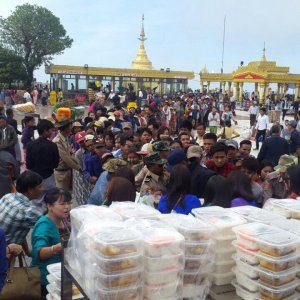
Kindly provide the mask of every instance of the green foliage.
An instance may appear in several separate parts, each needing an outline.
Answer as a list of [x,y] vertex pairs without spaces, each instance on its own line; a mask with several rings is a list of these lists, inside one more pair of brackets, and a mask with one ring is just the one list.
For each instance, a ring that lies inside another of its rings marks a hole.
[[27,76],[26,71],[23,65],[23,61],[22,57],[16,55],[13,51],[5,49],[0,47],[0,83],[8,84],[10,86],[13,82],[18,81],[22,81],[26,80]]
[[24,4],[16,7],[15,11],[8,17],[5,19],[0,17],[0,45],[5,48],[14,51],[18,56],[22,57],[24,66],[27,74],[27,84],[31,84],[33,77],[33,71],[44,63],[48,63],[53,57],[55,55],[61,54],[65,49],[71,47],[73,41],[66,33],[66,31],[60,22],[60,19],[53,15],[52,12],[45,8],[37,5]]

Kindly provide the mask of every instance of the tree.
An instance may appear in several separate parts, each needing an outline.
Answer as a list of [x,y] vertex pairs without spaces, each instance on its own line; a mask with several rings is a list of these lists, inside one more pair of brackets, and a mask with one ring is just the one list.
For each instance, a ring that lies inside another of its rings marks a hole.
[[10,87],[13,82],[18,81],[25,81],[27,77],[26,71],[23,65],[23,61],[22,57],[16,55],[13,51],[6,49],[0,47],[0,83],[4,83],[9,85]]
[[14,51],[16,55],[22,57],[22,65],[23,63],[27,75],[26,84],[29,88],[33,82],[33,71],[44,63],[49,63],[53,59],[53,55],[61,54],[67,48],[71,47],[73,41],[66,33],[66,31],[60,22],[59,18],[53,15],[52,12],[45,8],[37,5],[23,4],[25,5],[17,6],[10,16],[5,19],[0,17],[0,44],[5,48]]

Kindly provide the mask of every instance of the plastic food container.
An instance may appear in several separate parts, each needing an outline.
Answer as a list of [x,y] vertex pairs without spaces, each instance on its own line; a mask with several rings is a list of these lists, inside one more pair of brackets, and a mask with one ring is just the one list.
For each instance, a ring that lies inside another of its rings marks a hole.
[[150,285],[170,284],[171,283],[175,281],[177,281],[176,282],[180,280],[182,273],[182,271],[178,268],[175,267],[168,270],[156,272],[144,272],[144,280],[145,284]]
[[185,265],[184,270],[187,272],[196,272],[200,270],[200,271],[207,272],[211,271],[212,267],[213,256],[211,255],[207,255],[209,256],[195,257],[185,257],[185,261],[184,259]]
[[199,219],[192,217],[194,216],[188,215],[189,216],[183,215],[166,214],[161,216],[161,220],[174,227],[183,235],[186,241],[208,242],[212,238],[212,234],[214,231],[214,227],[211,225],[206,223]]
[[152,228],[143,232],[144,236],[144,246],[145,256],[152,257],[170,256],[184,253],[184,237],[180,234],[174,231],[162,228]]
[[255,251],[255,250],[259,250],[260,252],[270,256],[276,257],[280,257],[288,255],[295,253],[297,249],[300,244],[300,237],[281,229],[277,228],[273,226],[267,225],[260,223],[252,223],[239,226],[233,229],[237,235],[237,244],[244,248]]
[[186,241],[185,244],[185,255],[188,256],[200,256],[209,253],[209,252],[211,249],[211,247],[212,243],[207,242],[209,243],[190,242]]
[[259,293],[257,292],[251,292],[245,289],[236,282],[236,280],[234,280],[233,279],[232,284],[236,289],[236,294],[240,297],[245,300],[259,300],[261,299]]
[[261,299],[272,300],[280,300],[285,299],[283,300],[290,299],[300,299],[296,297],[298,295],[295,291],[296,287],[300,284],[300,279],[299,281],[298,279],[293,282],[289,284],[284,285],[277,288],[272,288],[262,284],[259,284],[259,290],[261,298]]
[[246,275],[251,279],[256,280],[259,278],[259,274],[258,273],[257,268],[256,268],[252,266],[247,263],[243,262],[240,258],[239,259],[237,254],[233,255],[233,258],[236,264],[236,270]]
[[95,260],[97,265],[102,273],[106,273],[108,274],[126,272],[135,270],[141,267],[142,266],[142,262],[143,260],[141,255],[134,255],[136,256],[131,256],[119,258],[111,258],[95,257]]
[[225,211],[225,209],[219,206],[206,206],[208,207],[204,207],[192,209],[191,214],[198,218],[204,215],[210,215],[223,214]]
[[215,261],[227,261],[232,260],[232,256],[235,252],[235,251],[234,247],[231,246],[230,248],[226,249],[217,249],[215,252]]
[[233,279],[234,279],[235,275],[233,272],[229,272],[227,273],[219,274],[213,273],[215,274],[212,274],[213,283],[216,285],[223,285],[230,284]]
[[185,285],[190,284],[194,284],[199,285],[203,283],[204,281],[208,276],[208,274],[203,272],[202,273],[200,269],[199,271],[193,272],[187,272],[185,271],[183,275],[183,284]]
[[183,268],[184,257],[183,254],[178,254],[176,255],[167,256],[159,257],[148,257],[144,256],[144,267],[146,271],[156,272],[166,270],[166,269],[170,269],[176,267]]
[[243,248],[238,245],[236,245],[237,253],[238,258],[250,264],[255,265],[253,262],[255,263],[257,259],[260,266],[261,267],[273,272],[279,272],[287,270],[296,266],[297,260],[298,259],[300,254],[284,256],[285,257],[274,257],[266,255],[261,253],[248,250]]
[[214,215],[202,214],[196,216],[205,222],[214,225],[216,228],[213,238],[219,240],[227,240],[234,239],[235,235],[233,231],[232,230],[233,227],[246,223],[245,219],[234,213],[227,212],[222,214],[222,213]]
[[160,215],[161,215],[159,211],[147,205],[141,203],[129,202],[125,202],[127,201],[123,202],[114,202],[110,205],[110,209],[115,212],[119,214],[124,220],[126,220],[130,218],[139,218],[150,219],[155,218],[153,219],[158,219]]
[[233,261],[232,259],[228,261],[224,261],[218,262],[216,261],[214,265],[214,272],[219,273],[226,273],[230,272],[235,265],[235,261]]
[[282,229],[297,235],[300,236],[300,222],[299,220],[289,219],[290,220],[279,218],[281,219],[274,219],[271,224],[271,225]]
[[99,288],[106,289],[114,289],[125,288],[131,286],[139,286],[142,275],[141,271],[133,271],[135,272],[121,273],[122,274],[109,275],[101,273],[96,273],[94,278],[95,284],[95,286],[99,286]]
[[258,272],[260,280],[260,282],[274,288],[290,283],[296,279],[296,277],[297,273],[300,269],[299,267],[295,267],[282,272],[273,272],[259,268],[258,267]]
[[233,272],[234,272],[236,276],[236,280],[239,285],[245,289],[246,289],[251,292],[258,292],[259,288],[258,287],[258,283],[257,281],[250,278],[246,275],[244,273],[240,272],[235,268],[233,268]]
[[201,285],[193,284],[184,284],[183,287],[183,297],[184,299],[188,298],[188,299],[196,297],[196,299],[205,299],[209,292],[210,284],[209,280],[205,280]]
[[128,287],[130,288],[112,290],[98,289],[96,295],[98,300],[135,300],[142,299],[142,287],[138,286],[132,286],[134,287]]
[[155,285],[151,286],[146,284],[144,286],[144,298],[148,300],[169,299],[177,299],[181,297],[182,299],[182,286],[183,285],[178,282],[171,282],[173,283],[162,285]]
[[214,249],[224,249],[226,250],[230,248],[233,248],[232,243],[232,239],[224,240],[215,239],[214,241],[215,241]]
[[49,273],[50,274],[54,277],[55,277],[56,280],[61,281],[61,263],[54,263],[56,264],[51,264],[46,267]]
[[264,206],[264,209],[272,211],[277,213],[287,218],[290,218],[300,220],[300,202],[293,199],[269,199]]
[[120,226],[105,226],[93,237],[93,241],[95,244],[95,251],[98,256],[102,258],[118,258],[130,256],[142,253],[142,237],[140,233],[136,231],[128,229],[124,227]]

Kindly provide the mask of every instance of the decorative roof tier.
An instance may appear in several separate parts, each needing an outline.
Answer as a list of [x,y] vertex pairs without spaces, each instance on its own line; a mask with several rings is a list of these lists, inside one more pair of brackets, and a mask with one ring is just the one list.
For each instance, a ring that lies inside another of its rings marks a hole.
[[142,17],[142,26],[139,40],[141,41],[140,46],[136,57],[134,61],[132,61],[132,69],[149,70],[153,69],[151,61],[149,60],[145,49],[144,42],[147,38],[145,37],[144,26],[144,14]]

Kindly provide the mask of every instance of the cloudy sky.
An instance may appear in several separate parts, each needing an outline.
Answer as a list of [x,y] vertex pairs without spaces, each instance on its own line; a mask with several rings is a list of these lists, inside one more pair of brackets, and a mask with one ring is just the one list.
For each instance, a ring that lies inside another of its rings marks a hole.
[[[300,73],[300,0],[294,0],[194,0],[113,0],[109,1],[97,0],[93,1],[79,0],[42,0],[38,1],[8,0],[0,0],[0,15],[7,17],[16,6],[27,2],[44,6],[58,16],[69,34],[74,40],[72,47],[53,59],[53,64],[85,65],[103,67],[115,67],[126,68],[131,66],[131,61],[135,58],[139,44],[138,38],[141,24],[141,15],[145,14],[146,49],[153,66],[158,69],[168,67],[172,70],[181,70],[198,72],[206,65],[210,72],[219,72],[221,67],[223,23],[226,14],[226,28],[224,66],[224,72],[231,72],[237,68],[241,60],[247,63],[261,58],[264,41],[266,42],[266,55],[268,60],[275,60],[279,66],[290,66],[290,73]],[[39,81],[46,81],[48,77],[42,67],[35,75]],[[199,88],[199,75],[189,85],[194,88]]]

